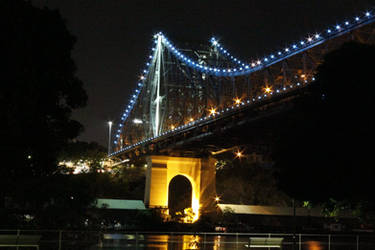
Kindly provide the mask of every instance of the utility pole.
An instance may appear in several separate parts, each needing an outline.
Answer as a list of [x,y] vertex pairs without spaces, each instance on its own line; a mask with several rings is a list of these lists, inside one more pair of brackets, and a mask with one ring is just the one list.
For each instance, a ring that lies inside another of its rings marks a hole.
[[293,227],[294,225],[293,232],[293,250],[297,249],[296,248],[296,211],[295,200],[294,197],[292,201],[293,203]]
[[107,128],[109,129],[108,134],[108,155],[110,154],[111,150],[111,133],[112,121],[109,121],[108,124],[109,127]]

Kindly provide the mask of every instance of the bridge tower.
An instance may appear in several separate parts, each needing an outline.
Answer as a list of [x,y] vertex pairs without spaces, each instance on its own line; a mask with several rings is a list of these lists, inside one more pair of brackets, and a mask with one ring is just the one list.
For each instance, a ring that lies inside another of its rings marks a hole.
[[183,176],[187,178],[191,185],[191,207],[194,214],[194,220],[198,219],[201,213],[209,212],[214,209],[216,193],[215,182],[215,159],[211,157],[201,158],[177,157],[153,155],[147,157],[148,164],[146,175],[146,182],[144,202],[148,207],[153,208],[157,207],[167,209],[169,206],[168,202],[172,192],[177,191],[170,188],[171,183],[174,178],[178,176]]

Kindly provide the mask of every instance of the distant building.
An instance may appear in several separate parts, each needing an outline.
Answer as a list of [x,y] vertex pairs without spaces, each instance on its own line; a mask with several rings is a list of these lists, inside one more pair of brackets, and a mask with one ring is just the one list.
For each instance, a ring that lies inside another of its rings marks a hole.
[[96,214],[100,216],[103,221],[101,226],[105,229],[123,230],[132,229],[136,226],[140,217],[144,218],[148,211],[145,206],[142,200],[134,200],[112,199],[97,199],[95,204],[95,209],[93,210]]
[[131,200],[113,199],[97,199],[96,202],[96,207],[99,208],[113,209],[132,210],[146,210],[145,206],[142,200]]
[[[92,165],[92,161],[86,160],[72,161],[66,160],[68,161],[60,161],[58,165],[62,167],[66,167],[69,173],[75,174],[86,173],[90,172],[91,170],[90,166]],[[96,170],[98,171],[96,172],[112,172],[112,167],[113,161],[107,158],[102,160],[99,162],[100,168]]]
[[[219,209],[223,212],[228,211],[235,214],[260,215],[284,216],[294,216],[294,211],[293,207],[266,206],[256,205],[249,205],[227,204],[218,204]],[[322,207],[315,207],[310,209],[303,207],[295,207],[295,215],[298,216],[327,217],[322,214]],[[341,211],[339,217],[344,218],[353,218],[352,211],[348,210],[344,211]]]

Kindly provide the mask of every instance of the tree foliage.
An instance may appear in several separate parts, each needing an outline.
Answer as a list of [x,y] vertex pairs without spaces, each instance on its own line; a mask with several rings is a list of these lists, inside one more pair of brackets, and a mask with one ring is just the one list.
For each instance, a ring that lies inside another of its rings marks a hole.
[[[61,151],[58,156],[59,162],[71,162],[75,165],[82,162],[87,164],[90,169],[90,172],[96,172],[100,170],[104,170],[104,166],[103,162],[107,156],[106,149],[102,146],[95,142],[72,141],[65,146]],[[68,172],[73,170],[72,169],[67,169]]]
[[247,158],[237,159],[233,159],[233,155],[225,155],[223,159],[219,159],[218,163],[220,166],[216,173],[216,190],[219,197],[220,197],[221,203],[234,204],[259,205],[272,205],[287,206],[290,202],[288,196],[278,189],[277,182],[274,171],[272,168],[264,166],[260,163]]
[[274,153],[276,165],[280,172],[281,187],[294,197],[301,200],[324,201],[335,200],[339,201],[346,200],[354,205],[359,203],[374,204],[374,196],[372,192],[372,185],[375,175],[373,164],[374,123],[373,115],[375,96],[375,87],[373,61],[375,57],[375,46],[351,42],[343,45],[340,49],[331,52],[326,55],[322,64],[318,67],[315,82],[311,84],[303,97],[295,101],[294,109],[285,115],[276,134]]
[[[83,184],[82,188],[73,191],[83,193],[87,190],[83,182],[79,183],[58,174],[57,157],[61,149],[81,132],[83,128],[81,124],[71,118],[72,111],[85,105],[87,100],[87,96],[82,83],[76,76],[76,66],[71,55],[76,40],[67,29],[64,21],[58,11],[53,11],[46,8],[40,9],[32,6],[30,2],[21,0],[5,0],[0,2],[1,52],[3,64],[2,79],[0,86],[0,95],[1,145],[0,149],[2,160],[0,168],[0,220],[4,223],[9,219],[28,213],[34,216],[42,215],[50,219],[55,216],[48,217],[49,212],[58,210],[47,209],[53,207],[59,207],[61,211],[71,211],[83,209],[83,205],[88,206],[90,195],[81,194],[80,206],[73,206],[70,193],[74,190],[66,190]],[[12,210],[8,213],[3,211],[5,207]]]
[[56,169],[56,160],[57,154],[64,144],[78,135],[82,130],[82,125],[71,119],[71,114],[74,109],[82,107],[86,104],[87,96],[82,86],[82,82],[76,77],[76,66],[70,55],[76,40],[66,28],[65,24],[58,11],[52,11],[48,9],[39,9],[22,0],[6,0],[1,2],[0,12],[2,36],[1,56],[4,62],[0,95],[1,142],[1,153],[8,164],[2,164],[0,169],[2,177],[7,180],[12,180],[24,177],[52,175]]

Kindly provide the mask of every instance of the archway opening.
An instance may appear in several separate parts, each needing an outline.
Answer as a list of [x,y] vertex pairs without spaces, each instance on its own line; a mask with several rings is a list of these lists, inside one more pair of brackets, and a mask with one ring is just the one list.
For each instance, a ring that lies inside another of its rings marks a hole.
[[172,217],[172,218],[180,215],[184,215],[184,210],[187,208],[191,208],[192,204],[192,186],[189,180],[189,179],[184,176],[180,175],[177,175],[171,180],[169,184],[168,201],[168,205],[169,213]]

